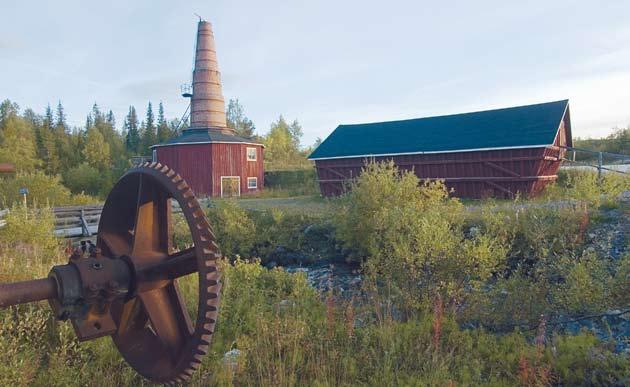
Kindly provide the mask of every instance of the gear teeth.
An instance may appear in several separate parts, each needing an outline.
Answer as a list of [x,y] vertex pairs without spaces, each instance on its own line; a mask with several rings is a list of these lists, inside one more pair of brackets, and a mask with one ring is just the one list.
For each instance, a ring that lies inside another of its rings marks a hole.
[[152,171],[139,171],[155,176],[156,172],[161,174],[167,179],[167,183],[171,188],[172,198],[178,202],[183,213],[189,224],[196,245],[195,254],[200,266],[198,274],[200,279],[199,293],[200,303],[194,330],[190,339],[192,346],[190,353],[182,354],[178,360],[172,376],[160,381],[169,385],[185,384],[202,363],[204,357],[208,352],[216,324],[221,286],[221,277],[219,269],[216,264],[216,260],[222,258],[219,247],[215,241],[215,235],[206,217],[204,212],[190,187],[182,177],[166,165],[156,162],[144,162],[141,167],[149,169]]

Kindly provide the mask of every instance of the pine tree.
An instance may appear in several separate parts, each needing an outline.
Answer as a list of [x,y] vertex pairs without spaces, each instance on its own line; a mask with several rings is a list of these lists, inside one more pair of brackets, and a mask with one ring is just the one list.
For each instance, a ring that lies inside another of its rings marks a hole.
[[44,128],[50,130],[48,131],[52,131],[54,127],[54,122],[53,113],[50,104],[48,104],[45,113],[43,124]]
[[113,113],[110,109],[106,117],[106,121],[108,125],[115,129],[115,118]]
[[58,103],[56,113],[56,122],[55,127],[57,128],[58,132],[66,132],[67,126],[66,121],[66,117],[64,111],[64,109],[61,103],[61,101],[58,101]]
[[103,114],[100,110],[97,104],[98,103],[94,103],[91,115],[92,115],[93,125],[98,127],[105,123],[105,118]]
[[124,129],[127,133],[125,141],[127,151],[133,154],[138,154],[140,142],[140,138],[138,124],[138,120],[135,107],[130,106],[129,111],[124,124]]
[[160,101],[159,105],[158,116],[157,139],[157,143],[162,143],[168,140],[171,135],[171,131],[167,122],[165,118],[164,113],[163,103]]
[[155,118],[153,113],[151,101],[148,104],[146,115],[146,120],[142,128],[141,133],[141,147],[140,152],[145,155],[148,155],[150,152],[150,147],[156,144],[157,140],[156,130],[155,123]]

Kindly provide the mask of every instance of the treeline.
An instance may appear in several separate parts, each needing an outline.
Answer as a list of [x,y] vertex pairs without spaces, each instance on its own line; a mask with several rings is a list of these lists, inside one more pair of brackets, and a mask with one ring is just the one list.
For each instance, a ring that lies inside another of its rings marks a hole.
[[605,138],[595,139],[587,138],[589,139],[576,138],[574,141],[574,147],[579,148],[596,151],[629,155],[630,153],[630,128],[616,128],[614,132],[606,137]]
[[[163,103],[159,103],[156,115],[153,104],[149,102],[144,115],[140,116],[134,106],[130,106],[121,126],[117,129],[115,116],[111,110],[104,111],[95,103],[86,118],[85,125],[78,127],[68,125],[64,107],[60,101],[54,109],[48,106],[42,115],[29,108],[21,110],[18,104],[7,99],[0,104],[0,162],[13,164],[19,174],[38,172],[50,176],[60,176],[62,183],[73,192],[104,197],[123,172],[130,167],[132,156],[151,156],[150,147],[178,136],[189,123],[165,117]],[[313,148],[301,148],[302,128],[297,119],[290,122],[281,116],[271,124],[268,134],[262,136],[255,134],[255,124],[245,115],[243,107],[237,99],[231,99],[226,109],[228,126],[234,128],[239,136],[265,144],[265,163],[268,170],[306,168],[312,166],[306,158]]]
[[135,107],[131,106],[122,127],[122,131],[117,130],[114,114],[111,110],[105,112],[95,103],[87,116],[85,125],[81,127],[72,127],[68,125],[63,105],[59,102],[55,110],[48,106],[42,115],[27,107],[22,113],[18,104],[6,99],[0,105],[0,162],[14,164],[18,173],[42,172],[49,176],[61,176],[64,185],[76,193],[82,192],[92,195],[102,196],[109,191],[113,183],[131,164],[130,160],[132,156],[149,154],[149,147],[160,141],[164,141],[178,134],[178,124],[176,120],[169,121],[165,118],[163,104],[159,104],[157,119],[154,115],[152,105],[149,101],[144,121],[138,118]]

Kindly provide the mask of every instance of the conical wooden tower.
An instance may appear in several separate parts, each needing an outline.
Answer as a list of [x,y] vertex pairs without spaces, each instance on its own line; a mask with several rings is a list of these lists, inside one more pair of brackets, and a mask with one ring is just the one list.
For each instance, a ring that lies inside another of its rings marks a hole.
[[193,90],[191,102],[191,125],[190,129],[208,128],[209,130],[229,134],[234,134],[234,130],[227,128],[226,122],[225,104],[222,92],[220,72],[218,66],[214,38],[211,24],[206,21],[199,21],[198,26],[195,59],[195,67],[193,71]]
[[227,127],[225,106],[212,29],[210,22],[199,21],[198,27],[192,90],[184,89],[182,95],[187,98],[191,98],[191,126],[179,135],[153,147],[153,160],[176,170],[198,196],[228,197],[253,194],[261,191],[264,187],[264,145],[250,138],[241,137],[232,129]]

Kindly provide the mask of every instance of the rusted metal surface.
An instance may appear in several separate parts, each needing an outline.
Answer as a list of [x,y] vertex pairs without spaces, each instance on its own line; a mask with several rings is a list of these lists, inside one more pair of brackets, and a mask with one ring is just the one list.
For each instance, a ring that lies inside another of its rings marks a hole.
[[499,150],[390,156],[386,157],[316,160],[316,167],[322,196],[335,196],[343,194],[348,188],[350,181],[358,176],[366,162],[392,160],[401,170],[412,170],[420,179],[443,179],[446,186],[453,190],[453,195],[458,197],[479,198],[491,197],[512,198],[519,193],[525,196],[534,196],[542,192],[545,186],[556,180],[561,161],[567,151],[563,148],[571,138],[566,128],[570,127],[567,114],[561,123],[553,145],[547,147]]
[[[234,143],[210,143],[208,144],[198,144],[176,145],[157,148],[157,159],[161,162],[170,166],[179,171],[189,184],[195,193],[199,196],[221,197],[221,176],[240,176],[240,191],[242,195],[256,193],[264,188],[264,170],[263,165],[264,149],[262,145]],[[257,161],[247,161],[247,148],[257,148]],[[257,177],[257,189],[248,189],[247,182],[247,177]]]
[[57,296],[57,290],[56,283],[53,279],[47,278],[39,279],[8,284],[0,284],[0,308],[4,308],[10,306],[25,303],[51,299]]
[[0,174],[5,173],[15,173],[16,171],[15,166],[14,164],[6,163],[0,163]]
[[[109,334],[124,358],[139,373],[152,381],[160,383],[176,383],[185,381],[201,363],[201,357],[206,354],[217,317],[220,286],[216,261],[220,256],[213,232],[191,189],[181,176],[168,167],[158,163],[147,163],[142,166],[129,170],[113,188],[103,208],[96,248],[88,253],[76,250],[67,264],[53,267],[48,278],[20,283],[0,285],[0,306],[4,307],[20,303],[48,299],[57,318],[71,321],[79,340],[88,340]],[[193,246],[183,251],[173,252],[171,206],[171,200],[178,202],[192,236]],[[178,278],[195,273],[199,287],[196,316],[192,320],[178,286]]]

